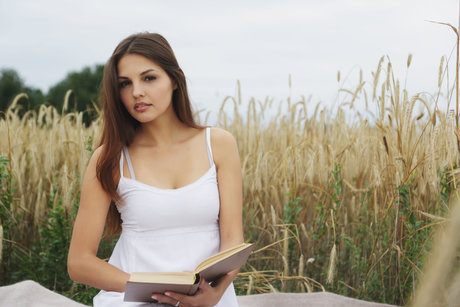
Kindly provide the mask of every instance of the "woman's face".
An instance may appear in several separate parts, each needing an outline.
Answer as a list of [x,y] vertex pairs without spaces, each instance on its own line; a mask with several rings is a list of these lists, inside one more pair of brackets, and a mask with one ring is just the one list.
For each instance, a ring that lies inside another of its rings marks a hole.
[[172,106],[172,94],[176,86],[171,80],[167,74],[158,64],[143,56],[136,54],[127,54],[121,58],[118,64],[118,81],[121,100],[129,113],[137,120],[142,123],[150,122],[164,115],[170,115],[174,114]]

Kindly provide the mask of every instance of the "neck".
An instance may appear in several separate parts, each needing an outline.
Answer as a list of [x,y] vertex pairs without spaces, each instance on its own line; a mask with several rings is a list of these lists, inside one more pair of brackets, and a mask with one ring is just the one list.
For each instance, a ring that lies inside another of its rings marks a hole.
[[165,147],[169,147],[174,144],[181,140],[181,136],[183,131],[187,126],[181,122],[179,120],[175,114],[169,118],[159,118],[152,122],[143,124],[142,125],[135,138],[134,143],[143,146]]

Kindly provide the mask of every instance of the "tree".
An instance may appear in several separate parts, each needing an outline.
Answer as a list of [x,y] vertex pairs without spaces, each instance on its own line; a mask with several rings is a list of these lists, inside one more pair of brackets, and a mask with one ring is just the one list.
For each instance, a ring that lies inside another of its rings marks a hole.
[[21,93],[23,88],[23,83],[17,72],[12,69],[1,69],[0,86],[0,107],[2,111],[6,110],[9,105],[17,94]]
[[41,90],[30,87],[24,85],[24,83],[22,79],[16,71],[12,69],[2,69],[0,72],[0,111],[5,111],[11,103],[16,96],[21,93],[26,93],[29,97],[28,101],[21,101],[21,105],[23,105],[25,110],[31,109],[36,107],[44,101],[44,96]]
[[[93,67],[85,67],[79,72],[71,72],[67,74],[66,78],[51,88],[50,89],[47,95],[47,100],[51,105],[55,106],[58,110],[62,110],[66,93],[69,89],[72,90],[72,94],[69,98],[68,105],[68,111],[78,111],[80,112],[93,110],[93,102],[96,104],[102,80],[104,65],[97,65]],[[89,119],[93,119],[95,114],[85,114],[85,123]]]
[[27,94],[29,98],[29,107],[26,109],[33,109],[38,110],[40,105],[45,103],[45,96],[41,90],[27,86],[24,86],[23,91],[23,92]]
[[72,94],[70,95],[67,107],[68,111],[86,112],[83,117],[87,124],[96,117],[92,104],[97,102],[99,92],[103,74],[104,65],[96,65],[93,67],[84,67],[81,71],[68,73],[66,78],[55,85],[49,90],[46,96],[46,100],[41,90],[24,85],[23,81],[16,71],[12,69],[4,69],[0,71],[0,111],[5,111],[16,96],[21,93],[26,93],[29,99],[23,99],[18,103],[23,107],[23,111],[31,109],[38,109],[39,105],[44,103],[55,106],[60,112],[63,108],[65,96],[68,90],[72,90]]

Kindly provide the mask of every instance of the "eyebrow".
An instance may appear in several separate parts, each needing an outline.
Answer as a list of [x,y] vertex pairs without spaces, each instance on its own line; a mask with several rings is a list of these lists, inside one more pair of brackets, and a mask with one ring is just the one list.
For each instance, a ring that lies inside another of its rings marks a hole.
[[[141,75],[141,76],[145,74],[156,70],[152,69],[148,69],[143,72],[139,74]],[[118,79],[129,79],[128,77],[120,76],[118,76]]]

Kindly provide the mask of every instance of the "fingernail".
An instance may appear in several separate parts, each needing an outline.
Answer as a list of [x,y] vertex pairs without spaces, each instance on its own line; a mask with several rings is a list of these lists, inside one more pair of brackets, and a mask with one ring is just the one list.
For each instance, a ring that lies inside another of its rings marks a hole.
[[171,293],[167,292],[163,293],[167,296],[171,296]]
[[151,298],[155,300],[158,300],[158,297],[154,295],[152,295]]

